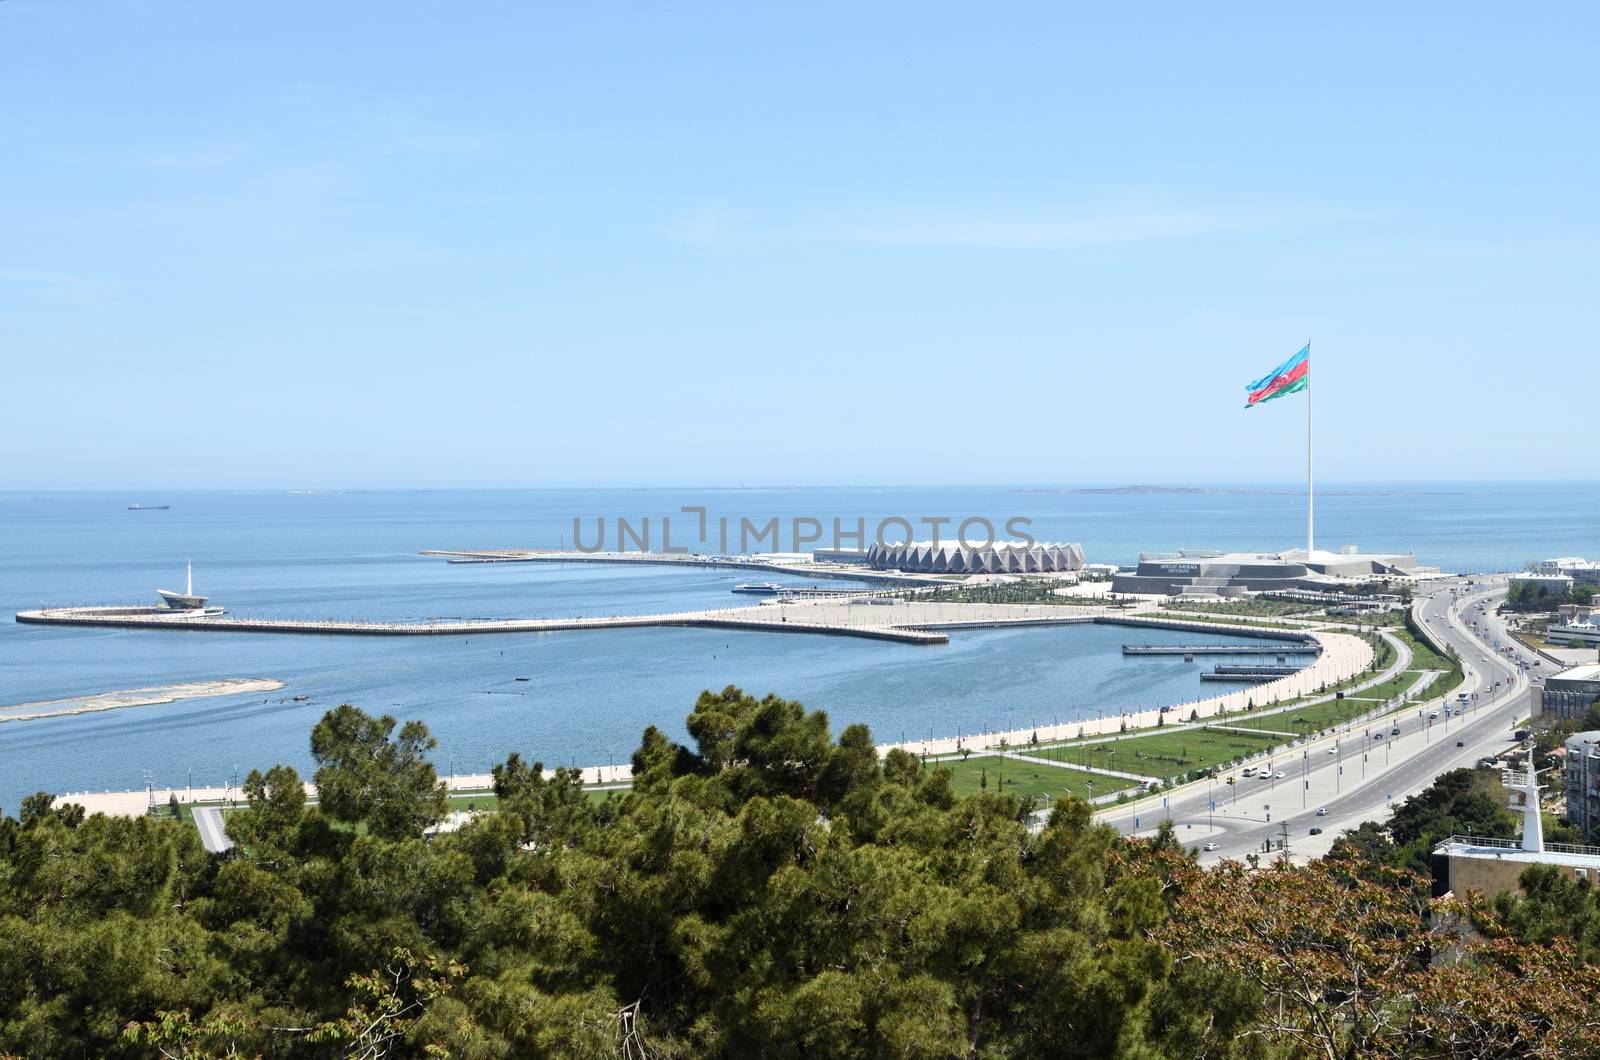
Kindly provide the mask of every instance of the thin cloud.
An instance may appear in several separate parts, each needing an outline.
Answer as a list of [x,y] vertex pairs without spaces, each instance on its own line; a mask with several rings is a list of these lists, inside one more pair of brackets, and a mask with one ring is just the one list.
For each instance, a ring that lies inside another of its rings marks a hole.
[[685,214],[670,222],[667,230],[670,237],[679,241],[706,247],[729,248],[747,240],[747,235],[733,217],[723,210],[707,206]]
[[489,137],[466,131],[457,131],[440,127],[430,127],[411,119],[398,123],[400,127],[377,139],[375,150],[389,154],[404,154],[430,156],[455,156],[472,154],[485,150],[492,142]]
[[95,165],[117,168],[161,170],[199,170],[221,167],[242,159],[252,152],[254,145],[252,141],[242,138],[232,138],[227,140],[173,149],[115,152],[79,152],[70,157],[77,161]]
[[1501,242],[1469,243],[1435,246],[1423,250],[1425,256],[1439,258],[1492,258],[1539,255],[1544,256],[1573,254],[1586,255],[1600,251],[1600,240],[1582,239],[1550,239],[1546,240],[1516,240]]
[[743,223],[725,210],[707,207],[687,213],[671,222],[667,231],[672,238],[697,245],[720,248],[779,242],[859,246],[997,249],[1067,249],[1238,234],[1269,227],[1272,219],[1264,215],[1208,211],[1179,211],[1138,208],[1081,216],[1020,215],[968,212],[905,216],[888,219],[817,223],[784,227],[764,227]]
[[98,286],[103,282],[95,277],[53,272],[22,269],[0,269],[0,282],[27,284],[63,288],[85,288]]
[[1138,211],[1105,215],[1065,218],[1036,217],[1024,218],[976,214],[953,214],[909,219],[888,223],[846,224],[822,227],[796,233],[794,238],[811,242],[875,246],[1054,249],[1117,245],[1138,242],[1235,234],[1262,227],[1260,217],[1230,213]]

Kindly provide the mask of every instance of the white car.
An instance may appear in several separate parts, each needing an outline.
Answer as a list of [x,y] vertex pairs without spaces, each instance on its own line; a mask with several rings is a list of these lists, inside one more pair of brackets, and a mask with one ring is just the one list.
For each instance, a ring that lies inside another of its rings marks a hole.
[[1316,811],[1316,815],[1320,817],[1328,816],[1329,811],[1325,808],[1320,808]]
[[1215,851],[1219,848],[1220,844],[1215,841],[1205,843],[1202,849],[1207,852]]
[[1278,771],[1273,774],[1276,779],[1282,779],[1285,777],[1285,773],[1282,771]]
[[1338,751],[1337,748],[1330,748],[1326,753],[1331,756],[1337,755]]

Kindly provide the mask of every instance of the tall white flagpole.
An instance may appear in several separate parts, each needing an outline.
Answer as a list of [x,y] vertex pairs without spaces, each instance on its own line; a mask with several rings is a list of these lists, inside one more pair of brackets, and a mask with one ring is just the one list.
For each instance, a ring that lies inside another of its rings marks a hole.
[[1306,374],[1307,384],[1307,513],[1307,543],[1308,561],[1314,546],[1314,518],[1312,420],[1312,388],[1309,372],[1310,348],[1311,343],[1308,338],[1307,347],[1307,370]]

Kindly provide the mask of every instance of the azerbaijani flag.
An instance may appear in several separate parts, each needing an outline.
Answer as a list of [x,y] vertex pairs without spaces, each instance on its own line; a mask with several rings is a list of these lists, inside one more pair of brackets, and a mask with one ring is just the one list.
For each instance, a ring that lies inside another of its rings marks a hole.
[[1250,408],[1285,395],[1306,390],[1309,385],[1309,361],[1310,351],[1308,343],[1291,358],[1259,379],[1246,385],[1248,395],[1246,408]]

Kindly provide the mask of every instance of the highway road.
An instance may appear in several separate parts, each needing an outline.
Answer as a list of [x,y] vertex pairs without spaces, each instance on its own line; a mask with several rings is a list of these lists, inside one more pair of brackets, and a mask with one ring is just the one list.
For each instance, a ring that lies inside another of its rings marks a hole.
[[1419,608],[1429,630],[1459,652],[1467,678],[1459,688],[1471,697],[1456,717],[1456,691],[1450,693],[1447,704],[1435,698],[1407,706],[1383,719],[1279,751],[1250,763],[1267,765],[1273,779],[1247,779],[1236,769],[1237,784],[1229,786],[1222,776],[1098,814],[1124,834],[1150,834],[1170,815],[1185,846],[1217,845],[1201,855],[1202,864],[1265,853],[1270,842],[1274,858],[1285,838],[1291,860],[1302,861],[1325,854],[1339,833],[1368,820],[1386,821],[1394,804],[1428,786],[1438,774],[1513,747],[1512,730],[1530,715],[1533,689],[1518,663],[1539,658],[1515,642],[1492,612],[1506,588],[1504,576],[1443,579],[1430,587]]

